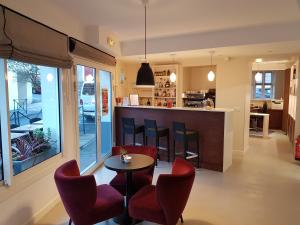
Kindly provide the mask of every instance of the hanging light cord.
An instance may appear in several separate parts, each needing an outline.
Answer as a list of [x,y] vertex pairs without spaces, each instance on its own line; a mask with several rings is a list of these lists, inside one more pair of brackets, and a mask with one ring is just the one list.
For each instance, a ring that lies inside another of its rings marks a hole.
[[145,21],[144,19],[145,23],[145,41],[144,46],[145,44],[144,48],[145,46],[145,56],[144,57],[146,61],[146,50],[147,52],[146,45],[146,1],[145,3]]

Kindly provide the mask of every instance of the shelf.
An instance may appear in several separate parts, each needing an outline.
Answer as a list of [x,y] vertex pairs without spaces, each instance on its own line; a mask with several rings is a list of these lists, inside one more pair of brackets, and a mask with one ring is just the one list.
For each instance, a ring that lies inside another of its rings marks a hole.
[[206,99],[204,98],[182,98],[183,100],[194,101],[201,101]]
[[172,99],[176,99],[176,97],[166,97],[154,96],[154,98],[161,99],[165,99],[167,98]]
[[138,96],[141,98],[152,98],[152,96]]
[[176,87],[168,87],[170,88],[162,87],[163,88],[159,87],[155,87],[155,89],[176,89]]

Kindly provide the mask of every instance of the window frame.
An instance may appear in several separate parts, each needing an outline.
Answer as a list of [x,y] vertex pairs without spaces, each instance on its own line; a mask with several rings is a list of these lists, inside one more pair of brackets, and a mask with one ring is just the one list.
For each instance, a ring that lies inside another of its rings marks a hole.
[[[58,139],[60,142],[58,146],[60,151],[56,154],[37,164],[23,171],[18,174],[14,175],[12,154],[11,145],[10,120],[9,99],[8,80],[7,59],[0,58],[0,70],[4,71],[4,76],[0,76],[0,89],[4,88],[0,94],[5,93],[5,97],[0,98],[0,104],[7,106],[5,107],[1,107],[0,114],[2,135],[0,140],[2,145],[3,164],[3,179],[1,182],[3,182],[3,185],[0,184],[0,189],[4,186],[12,186],[14,183],[13,187],[18,190],[24,185],[26,186],[31,184],[27,181],[37,180],[41,178],[45,172],[50,170],[51,165],[55,164],[54,168],[57,166],[63,157],[64,147],[64,118],[64,106],[63,101],[67,98],[63,91],[63,86],[66,81],[63,77],[68,75],[66,69],[53,67],[51,68],[55,68],[57,72],[57,81],[58,105],[59,137]],[[0,190],[0,200],[3,199],[2,194]]]
[[[252,78],[253,84],[253,91],[252,98],[255,99],[273,99],[275,94],[274,86],[275,88],[274,81],[275,77],[273,71],[255,71],[253,74]],[[258,72],[262,74],[262,81],[263,82],[259,83],[255,80],[255,76]],[[260,85],[261,86],[262,92],[260,97],[257,97],[256,94],[256,87]],[[268,97],[266,97],[266,86],[271,86],[271,93],[270,98]],[[270,73],[271,75],[271,83],[266,83],[265,80],[265,75],[267,74]]]

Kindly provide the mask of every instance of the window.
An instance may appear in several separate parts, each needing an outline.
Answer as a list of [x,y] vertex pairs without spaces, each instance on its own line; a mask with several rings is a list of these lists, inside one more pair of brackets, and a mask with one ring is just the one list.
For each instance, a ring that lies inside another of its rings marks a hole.
[[57,68],[35,65],[11,60],[7,60],[8,94],[10,117],[11,145],[13,168],[14,175],[15,175],[44,161],[60,152],[60,131],[59,86],[59,76]]
[[1,130],[1,122],[0,124],[0,180],[3,180],[3,165],[2,150],[2,146],[1,139],[2,141]]
[[253,81],[254,85],[253,96],[254,98],[265,99],[270,99],[274,97],[273,77],[273,76],[272,72],[255,72],[253,76]]

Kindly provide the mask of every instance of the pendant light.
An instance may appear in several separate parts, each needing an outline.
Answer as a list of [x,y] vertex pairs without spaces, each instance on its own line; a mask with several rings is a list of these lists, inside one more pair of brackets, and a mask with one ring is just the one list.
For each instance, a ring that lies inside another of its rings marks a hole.
[[215,78],[215,74],[212,69],[212,57],[214,53],[214,51],[210,51],[211,59],[210,67],[211,67],[209,72],[208,75],[208,80],[212,82],[212,80],[213,82]]
[[261,83],[262,81],[262,74],[263,73],[259,72],[259,66],[262,61],[262,59],[260,58],[256,59],[255,61],[257,65],[258,72],[256,73],[254,78],[255,78],[256,83]]
[[[175,71],[173,70],[170,75],[170,80],[173,84],[174,82],[175,84],[177,76],[176,75]],[[175,60],[174,59],[175,58],[175,54],[171,54],[171,55],[173,59],[173,63],[173,65]]]
[[144,61],[145,62],[141,63],[141,66],[137,74],[136,82],[136,86],[143,87],[154,87],[155,85],[153,72],[148,62],[147,61],[146,53],[147,49],[146,42],[146,24],[147,26],[146,19],[146,10],[148,1],[147,0],[143,0],[144,7],[145,13],[145,35],[144,46],[145,48]]

